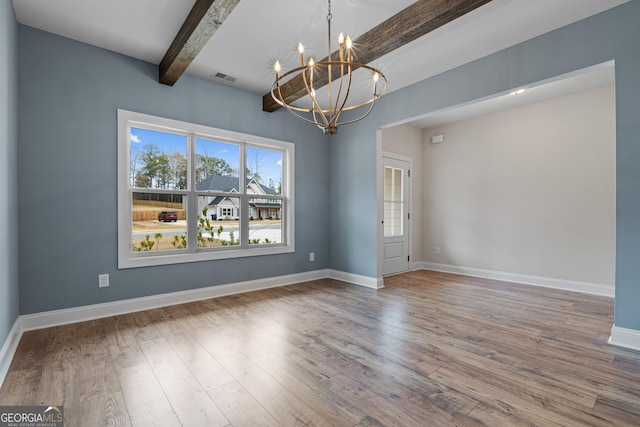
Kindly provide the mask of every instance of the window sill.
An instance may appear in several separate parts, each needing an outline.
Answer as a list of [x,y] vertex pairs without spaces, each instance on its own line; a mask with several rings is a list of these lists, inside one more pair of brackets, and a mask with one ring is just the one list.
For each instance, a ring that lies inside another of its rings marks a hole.
[[119,256],[118,265],[118,269],[123,269],[164,265],[229,259],[282,254],[295,252],[295,248],[292,244],[285,246],[271,246],[263,248],[239,249],[226,249],[222,251],[210,251],[194,253],[168,253],[165,255],[160,255],[154,250],[152,256],[144,256],[144,253],[138,253],[135,257],[128,253],[123,256]]

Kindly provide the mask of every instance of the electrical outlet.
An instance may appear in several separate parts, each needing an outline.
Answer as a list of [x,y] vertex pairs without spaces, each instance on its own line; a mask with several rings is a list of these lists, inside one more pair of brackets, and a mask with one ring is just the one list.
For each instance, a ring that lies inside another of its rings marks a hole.
[[315,254],[314,252],[310,252],[309,255],[309,261],[314,261],[315,259]]
[[440,247],[435,247],[435,251],[434,251],[436,255],[440,255],[441,251],[440,252]]
[[109,287],[109,274],[99,274],[98,277],[98,284],[99,288],[108,287]]

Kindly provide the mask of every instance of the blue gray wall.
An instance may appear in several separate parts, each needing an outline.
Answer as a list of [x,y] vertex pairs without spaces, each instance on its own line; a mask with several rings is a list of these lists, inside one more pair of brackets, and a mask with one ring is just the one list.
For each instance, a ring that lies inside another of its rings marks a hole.
[[0,348],[2,347],[12,326],[19,315],[18,250],[18,186],[17,182],[18,172],[17,150],[18,138],[18,94],[17,90],[18,84],[17,62],[18,56],[18,31],[12,3],[4,0],[0,5]]
[[[173,88],[157,84],[157,66],[24,26],[19,26],[19,149],[20,313],[26,314],[268,277],[328,268],[328,144],[325,136],[285,112],[263,113],[261,97],[201,79],[184,75]],[[293,142],[296,147],[296,253],[123,270],[117,270],[116,141],[116,112],[118,108]],[[110,273],[110,288],[99,289],[96,282],[98,273]],[[315,262],[308,262],[310,250],[316,253]]]
[[[260,112],[259,97],[185,75],[173,89],[156,84],[156,66],[25,27],[19,27],[20,110],[19,117],[20,306],[23,314],[324,268],[377,277],[376,252],[376,128],[422,114],[463,103],[610,60],[616,61],[617,179],[617,243],[615,325],[640,330],[640,262],[640,119],[640,0],[634,0],[615,9],[555,31],[385,96],[368,119],[341,129],[339,134],[329,139],[281,112],[270,115]],[[116,108],[121,108],[296,142],[297,254],[116,271]],[[111,288],[98,290],[96,280],[97,273],[111,273]],[[310,265],[307,252],[314,250],[318,261]],[[17,244],[8,244],[7,253]]]
[[341,238],[330,242],[331,268],[373,277],[377,276],[375,235],[377,231],[375,178],[376,174],[376,128],[448,107],[471,101],[611,60],[616,60],[617,202],[615,324],[619,327],[640,330],[640,195],[640,0],[634,0],[619,7],[462,66],[383,97],[372,114],[365,120],[341,129],[339,134],[331,140],[330,164],[331,220],[333,234]]

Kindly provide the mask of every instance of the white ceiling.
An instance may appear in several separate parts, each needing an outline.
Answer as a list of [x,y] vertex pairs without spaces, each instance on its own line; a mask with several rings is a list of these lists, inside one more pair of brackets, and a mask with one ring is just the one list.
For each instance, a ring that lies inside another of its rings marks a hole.
[[[472,12],[375,61],[374,65],[383,71],[389,80],[387,93],[403,87],[629,1],[622,0],[494,0]],[[302,41],[307,50],[326,57],[326,0],[242,0],[187,70],[189,74],[210,79],[262,95],[270,90],[273,78],[272,64],[278,59],[286,65],[295,66],[297,42]],[[12,0],[19,23],[40,29],[156,64],[160,61],[196,0]],[[332,0],[332,31],[336,34],[343,31],[354,39],[411,4],[412,0]],[[218,72],[236,78],[235,82],[222,81],[213,77]]]

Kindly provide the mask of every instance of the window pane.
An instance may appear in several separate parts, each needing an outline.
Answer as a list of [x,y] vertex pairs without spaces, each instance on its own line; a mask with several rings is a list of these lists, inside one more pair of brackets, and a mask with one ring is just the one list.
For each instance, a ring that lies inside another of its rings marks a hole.
[[131,204],[132,208],[132,251],[137,252],[187,249],[186,204],[186,196],[177,194],[164,194],[142,193],[137,192],[132,194]]
[[196,190],[201,191],[239,192],[238,166],[239,162],[239,146],[235,144],[226,143],[210,140],[200,138],[196,138],[195,172]]
[[392,177],[393,173],[393,168],[389,167],[385,167],[384,170],[384,200],[392,200],[392,185],[393,181]]
[[187,165],[186,158],[187,136],[132,127],[130,127],[130,163],[129,172],[130,186],[138,188],[169,189],[187,189]]
[[266,197],[262,198],[249,198],[249,244],[262,244],[283,243],[282,230],[282,199],[270,199]]
[[198,247],[234,246],[240,244],[240,229],[239,225],[240,207],[240,199],[236,197],[212,196],[200,196],[198,199]]
[[403,194],[403,170],[390,167],[384,167],[384,237],[403,236],[403,220],[404,216],[403,212],[404,208],[402,196]]
[[394,169],[394,174],[393,197],[393,201],[398,202],[402,202],[402,172],[404,172],[400,169]]
[[[283,156],[281,151],[262,149],[264,148],[247,147],[246,152],[246,160],[247,182],[250,186],[252,181],[260,185],[263,190],[254,189],[253,194],[261,194],[265,193],[272,194],[282,194]],[[252,194],[252,189],[248,188],[248,194]]]

